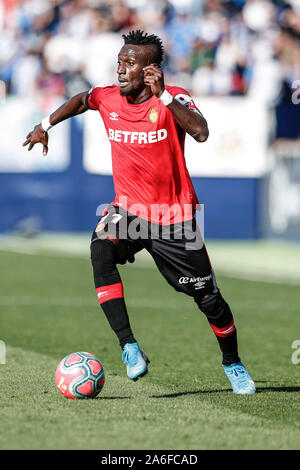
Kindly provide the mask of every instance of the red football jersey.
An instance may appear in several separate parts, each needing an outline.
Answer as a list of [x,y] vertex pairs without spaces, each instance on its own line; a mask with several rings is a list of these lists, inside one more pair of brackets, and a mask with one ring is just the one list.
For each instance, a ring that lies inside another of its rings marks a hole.
[[[118,205],[131,213],[156,224],[167,225],[191,219],[198,201],[185,163],[184,152],[185,131],[177,124],[173,115],[165,105],[154,95],[147,100],[140,104],[130,104],[126,97],[120,94],[120,88],[115,85],[102,87],[98,85],[89,92],[87,103],[91,109],[98,110],[102,118],[111,144],[113,177],[116,196],[111,205]],[[196,107],[187,91],[178,87],[164,86],[181,103],[198,112]]]

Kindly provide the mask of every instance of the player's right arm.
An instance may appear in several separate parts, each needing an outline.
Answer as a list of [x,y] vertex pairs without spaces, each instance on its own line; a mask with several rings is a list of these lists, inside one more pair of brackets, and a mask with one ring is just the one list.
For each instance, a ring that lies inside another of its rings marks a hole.
[[[87,102],[89,91],[85,91],[74,96],[67,101],[52,113],[48,116],[49,124],[51,127],[67,119],[82,113],[90,109]],[[47,155],[48,149],[48,135],[47,128],[45,131],[45,125],[42,125],[43,120],[40,124],[36,125],[32,131],[26,136],[26,139],[22,146],[25,146],[29,144],[28,151],[30,151],[36,143],[41,143],[43,146],[43,155]]]

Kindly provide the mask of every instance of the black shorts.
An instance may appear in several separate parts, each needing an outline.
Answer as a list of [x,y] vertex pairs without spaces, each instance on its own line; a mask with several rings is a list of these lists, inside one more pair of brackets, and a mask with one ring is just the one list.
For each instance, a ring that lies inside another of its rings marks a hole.
[[159,270],[171,286],[178,291],[194,297],[198,297],[218,290],[213,270],[197,223],[195,219],[167,226],[153,224],[116,206],[108,206],[105,214],[99,220],[92,236],[92,242],[102,238],[106,238],[108,234],[117,237],[120,241],[117,246],[117,263],[123,264],[127,261],[134,262],[134,255],[143,249],[147,250],[151,255]]

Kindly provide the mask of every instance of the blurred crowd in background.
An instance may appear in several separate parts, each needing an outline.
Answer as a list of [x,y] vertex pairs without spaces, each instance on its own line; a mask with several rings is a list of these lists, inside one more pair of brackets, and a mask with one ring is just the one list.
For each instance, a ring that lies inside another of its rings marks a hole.
[[248,0],[103,0],[2,0],[0,4],[0,80],[6,84],[6,93],[17,96],[60,95],[68,97],[95,85],[116,82],[116,55],[113,51],[119,51],[123,43],[122,34],[134,29],[139,29],[159,35],[163,41],[165,50],[164,70],[166,83],[186,87],[193,95],[234,96],[249,95],[270,105],[278,99],[283,87],[290,88],[293,81],[300,78],[300,0]]

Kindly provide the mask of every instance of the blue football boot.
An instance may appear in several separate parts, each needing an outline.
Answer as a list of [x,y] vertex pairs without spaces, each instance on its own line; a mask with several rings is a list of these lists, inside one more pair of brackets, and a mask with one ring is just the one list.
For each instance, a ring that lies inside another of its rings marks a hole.
[[127,370],[127,376],[132,380],[136,380],[140,377],[144,375],[149,371],[147,365],[150,361],[146,355],[139,347],[138,343],[136,342],[134,343],[128,343],[124,346],[122,355],[122,359],[126,366]]
[[232,386],[233,392],[237,394],[252,394],[256,393],[256,390],[254,382],[249,373],[242,363],[241,360],[240,362],[232,364],[228,366],[223,366],[225,372]]

